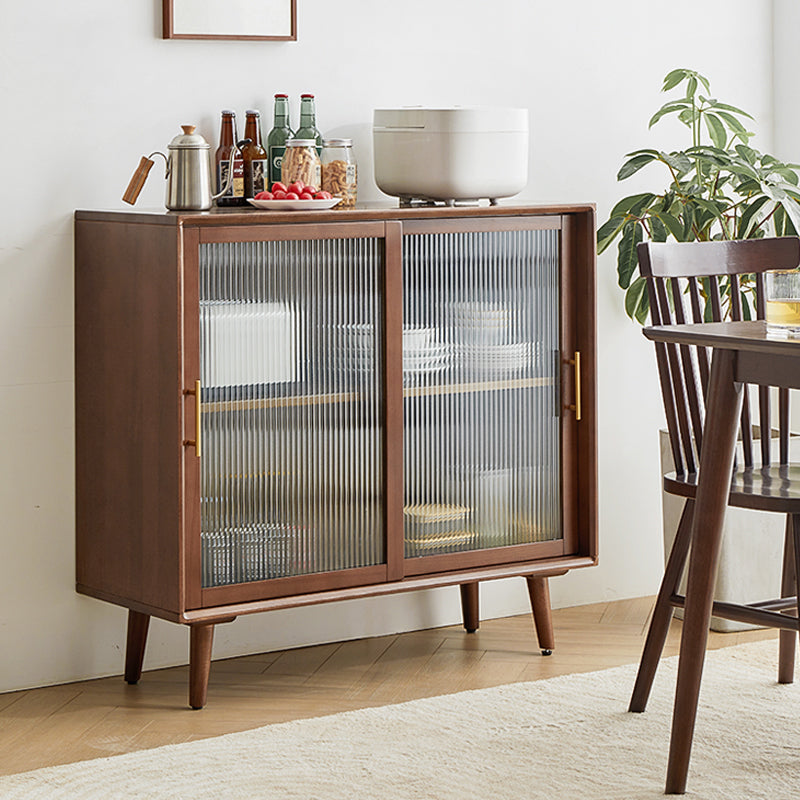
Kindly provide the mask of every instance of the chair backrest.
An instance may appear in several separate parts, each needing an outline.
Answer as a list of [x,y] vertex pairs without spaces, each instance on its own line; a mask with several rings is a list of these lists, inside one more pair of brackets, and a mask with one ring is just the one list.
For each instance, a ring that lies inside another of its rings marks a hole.
[[[771,270],[792,269],[800,265],[800,237],[782,237],[749,240],[677,243],[639,243],[637,251],[640,271],[647,284],[652,325],[666,325],[730,320],[765,319],[764,272]],[[710,360],[706,349],[680,345],[656,343],[656,356],[673,457],[677,473],[683,475],[697,472],[702,438]],[[757,417],[760,430],[760,465],[770,466],[772,430],[770,387],[758,386]],[[744,466],[756,466],[753,444],[753,425],[749,393],[745,387],[741,419],[741,440]],[[778,389],[778,416],[779,464],[788,464],[789,390]]]

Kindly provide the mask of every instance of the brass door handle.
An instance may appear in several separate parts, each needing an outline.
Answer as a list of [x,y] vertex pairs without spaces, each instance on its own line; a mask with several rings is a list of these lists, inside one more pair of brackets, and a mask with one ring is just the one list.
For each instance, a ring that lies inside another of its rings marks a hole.
[[200,380],[196,380],[194,390],[188,389],[183,391],[185,395],[195,395],[195,440],[184,440],[184,446],[195,446],[197,459],[201,457],[201,416],[202,412],[201,397],[201,384]]
[[566,407],[574,412],[576,421],[581,421],[581,368],[580,351],[575,351],[573,359],[568,359],[567,363],[574,366],[574,396],[575,400],[573,404]]

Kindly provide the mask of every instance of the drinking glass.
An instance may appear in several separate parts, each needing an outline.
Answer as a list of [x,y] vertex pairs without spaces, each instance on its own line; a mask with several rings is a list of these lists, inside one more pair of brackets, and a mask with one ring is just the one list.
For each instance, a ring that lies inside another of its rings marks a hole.
[[795,270],[787,271],[769,271],[765,273],[765,288],[767,329],[769,333],[784,337],[800,337],[800,271]]

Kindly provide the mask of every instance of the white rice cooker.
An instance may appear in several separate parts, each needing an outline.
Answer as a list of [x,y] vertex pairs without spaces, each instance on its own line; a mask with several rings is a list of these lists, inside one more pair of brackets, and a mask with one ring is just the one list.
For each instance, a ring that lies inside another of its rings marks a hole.
[[374,168],[376,184],[386,194],[400,198],[402,204],[416,200],[443,201],[450,206],[457,201],[475,201],[488,198],[493,205],[498,199],[516,195],[526,186],[528,177],[529,129],[528,110],[519,108],[460,107],[446,108],[407,107],[394,109],[375,109],[373,121]]

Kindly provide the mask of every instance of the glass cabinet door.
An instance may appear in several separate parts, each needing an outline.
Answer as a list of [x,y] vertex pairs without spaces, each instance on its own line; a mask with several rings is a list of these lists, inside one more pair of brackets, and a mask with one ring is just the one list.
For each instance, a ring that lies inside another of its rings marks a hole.
[[383,488],[383,389],[381,308],[383,247],[379,238],[346,238],[201,244],[199,255],[200,359],[202,410],[201,507],[202,587],[209,587],[375,565],[385,562]]
[[560,251],[558,230],[514,230],[411,234],[403,236],[404,516],[405,554],[407,558],[546,541],[562,538],[559,336],[560,332]]

